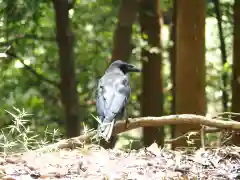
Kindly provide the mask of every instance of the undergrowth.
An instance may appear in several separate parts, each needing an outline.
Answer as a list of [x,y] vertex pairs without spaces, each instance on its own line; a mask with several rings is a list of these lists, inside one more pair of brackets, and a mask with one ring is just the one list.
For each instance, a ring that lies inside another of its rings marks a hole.
[[8,126],[1,129],[0,136],[0,151],[1,155],[6,156],[10,154],[24,152],[44,147],[47,144],[55,142],[59,140],[60,133],[58,129],[53,129],[53,132],[49,131],[47,126],[46,128],[43,135],[37,134],[35,133],[34,128],[32,128],[30,120],[29,121],[28,117],[33,115],[28,113],[24,110],[25,109],[20,110],[17,108],[13,107],[15,111],[16,112],[12,112],[5,110],[5,111],[12,116],[12,121],[11,125]]

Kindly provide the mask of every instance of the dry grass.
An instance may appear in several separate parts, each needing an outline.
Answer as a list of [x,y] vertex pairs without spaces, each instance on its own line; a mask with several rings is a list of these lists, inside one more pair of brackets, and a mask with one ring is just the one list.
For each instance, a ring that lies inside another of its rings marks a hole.
[[[83,139],[81,148],[68,149],[64,148],[56,148],[56,152],[31,151],[39,148],[45,149],[45,145],[51,143],[46,141],[46,138],[40,141],[37,137],[25,124],[29,121],[24,118],[30,115],[23,111],[16,109],[17,115],[9,112],[13,118],[13,125],[2,130],[0,138],[1,143],[0,147],[4,151],[0,157],[0,179],[10,180],[27,179],[87,179],[91,180],[108,179],[120,180],[125,179],[136,179],[141,180],[152,179],[179,179],[186,180],[191,179],[195,180],[202,179],[206,180],[214,179],[218,180],[225,179],[235,180],[240,179],[240,147],[228,146],[212,149],[206,147],[198,150],[194,150],[189,148],[185,148],[178,150],[161,149],[154,142],[150,147],[137,150],[123,151],[117,149],[107,150],[97,145],[89,144],[87,145]],[[55,142],[56,138],[56,129],[52,134],[46,131],[45,136],[51,136]],[[89,133],[85,128],[85,137]],[[53,143],[51,146],[57,145]]]

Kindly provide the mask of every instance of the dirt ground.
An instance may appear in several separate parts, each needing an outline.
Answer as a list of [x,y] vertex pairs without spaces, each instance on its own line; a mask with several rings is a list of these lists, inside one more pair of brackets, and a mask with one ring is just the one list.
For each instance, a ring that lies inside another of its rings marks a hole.
[[192,179],[196,180],[209,179],[224,180],[222,179],[235,180],[240,179],[240,147],[224,147],[217,149],[200,149],[193,152],[184,150],[174,151],[166,149],[159,149],[156,144],[152,144],[150,147],[137,150],[132,150],[129,152],[124,152],[117,149],[107,150],[95,145],[88,146],[80,149],[68,150],[67,149],[56,152],[51,152],[41,153],[33,151],[6,157],[1,157],[0,162],[0,179],[11,180],[46,179],[66,179],[109,180],[136,180],[175,179]]

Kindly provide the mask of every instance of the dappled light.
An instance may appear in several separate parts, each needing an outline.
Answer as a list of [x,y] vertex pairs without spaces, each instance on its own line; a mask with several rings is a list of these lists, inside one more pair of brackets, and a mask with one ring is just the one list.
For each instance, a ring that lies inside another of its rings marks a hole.
[[0,179],[10,180],[27,179],[173,179],[239,179],[240,165],[240,43],[240,0],[85,0],[0,0],[0,128]]

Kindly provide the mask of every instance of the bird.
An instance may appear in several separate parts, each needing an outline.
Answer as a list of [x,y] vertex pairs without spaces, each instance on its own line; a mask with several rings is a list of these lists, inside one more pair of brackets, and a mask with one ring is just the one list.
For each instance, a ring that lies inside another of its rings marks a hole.
[[116,60],[108,67],[103,76],[99,80],[97,87],[96,94],[96,108],[98,116],[102,123],[98,126],[98,132],[99,136],[103,138],[108,143],[111,138],[114,125],[117,120],[121,120],[123,118],[131,91],[129,80],[129,73],[134,72],[140,72],[142,71],[133,64],[129,64],[121,60]]

